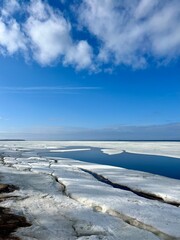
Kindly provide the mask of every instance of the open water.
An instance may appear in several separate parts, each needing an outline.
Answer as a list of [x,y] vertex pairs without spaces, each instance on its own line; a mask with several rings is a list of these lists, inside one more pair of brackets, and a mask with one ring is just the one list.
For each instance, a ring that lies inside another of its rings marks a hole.
[[[117,154],[109,155],[102,152],[100,148],[91,147],[90,150],[77,151],[75,150],[77,147],[68,147],[67,149],[74,149],[74,151],[64,152],[45,152],[41,153],[40,152],[41,156],[56,157],[68,158],[81,161],[101,164],[121,167],[129,169],[137,170],[147,172],[164,176],[177,179],[180,179],[180,159],[176,158],[161,156],[150,155],[129,153],[124,151],[124,152]],[[77,146],[80,148],[89,148],[89,147],[83,147]]]

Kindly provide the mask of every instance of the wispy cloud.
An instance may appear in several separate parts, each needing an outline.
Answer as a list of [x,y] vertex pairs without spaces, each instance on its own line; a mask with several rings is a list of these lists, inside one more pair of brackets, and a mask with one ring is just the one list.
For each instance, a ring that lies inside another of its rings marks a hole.
[[6,120],[4,121],[8,120],[9,120],[9,119],[2,116],[0,116],[0,121],[3,121]]
[[67,86],[68,87],[55,86],[51,87],[53,86],[34,86],[30,87],[0,87],[0,92],[20,93],[22,93],[27,92],[25,93],[31,92],[29,93],[36,92],[51,92],[72,93],[74,92],[85,91],[99,90],[102,88],[97,87],[79,86],[75,87],[71,87]]
[[[65,9],[66,17],[61,10],[53,7],[45,1],[39,0],[22,1],[14,0],[2,0],[0,4],[0,55],[13,55],[19,53],[23,54],[26,59],[31,59],[44,66],[50,66],[56,63],[60,63],[65,66],[70,65],[79,70],[88,69],[92,71],[96,71],[107,64],[116,66],[121,64],[130,66],[134,68],[142,68],[147,66],[149,59],[159,63],[171,61],[180,57],[180,0],[144,0],[124,1],[104,0],[103,3],[98,0],[80,0],[76,6],[76,18],[72,17],[72,8]],[[81,34],[84,29],[87,34]],[[74,20],[78,18],[78,23]]]

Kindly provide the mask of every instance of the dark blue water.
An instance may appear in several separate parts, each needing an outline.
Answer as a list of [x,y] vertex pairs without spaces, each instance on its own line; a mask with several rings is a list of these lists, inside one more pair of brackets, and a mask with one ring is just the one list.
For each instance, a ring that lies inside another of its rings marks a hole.
[[[129,153],[124,151],[123,153],[118,154],[108,155],[102,152],[100,148],[98,148],[90,147],[90,150],[79,151],[63,152],[55,152],[57,153],[49,152],[41,152],[40,154],[41,156],[54,157],[70,158],[73,159],[88,162],[108,165],[122,167],[130,169],[142,171],[160,175],[172,178],[179,179],[180,179],[180,159],[170,157],[150,155],[140,154]],[[69,148],[64,148],[67,149],[74,149],[78,147],[67,147]],[[79,147],[82,148],[84,147]]]

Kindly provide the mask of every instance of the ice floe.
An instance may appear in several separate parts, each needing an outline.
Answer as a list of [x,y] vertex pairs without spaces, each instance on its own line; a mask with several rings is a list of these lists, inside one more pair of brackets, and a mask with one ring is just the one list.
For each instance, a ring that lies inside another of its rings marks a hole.
[[[83,146],[87,148],[92,145],[88,142],[23,142],[0,142],[0,149],[1,161],[0,182],[8,184],[14,184],[20,188],[13,193],[7,193],[5,201],[0,203],[1,206],[11,208],[12,211],[18,214],[24,215],[31,224],[30,227],[22,228],[18,229],[15,234],[23,239],[45,239],[49,240],[64,239],[118,239],[127,240],[146,239],[150,240],[163,239],[167,240],[174,239],[180,239],[180,180],[176,180],[147,173],[129,170],[127,169],[83,162],[68,159],[45,157],[40,157],[38,153],[45,150],[60,151],[58,149],[73,146]],[[179,156],[178,150],[174,151],[177,146],[172,147],[170,151],[163,149],[167,143],[162,145],[158,153],[173,154]],[[113,142],[107,142],[103,146],[103,142],[91,143],[104,149],[113,149]],[[114,149],[118,149],[116,143]],[[172,143],[169,144],[169,150]]]

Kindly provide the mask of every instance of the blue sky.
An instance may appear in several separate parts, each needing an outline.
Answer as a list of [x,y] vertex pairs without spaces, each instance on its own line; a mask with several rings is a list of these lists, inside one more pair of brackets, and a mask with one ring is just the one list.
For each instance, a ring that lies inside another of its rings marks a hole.
[[0,138],[54,139],[180,139],[180,14],[180,2],[176,0],[169,1],[155,0],[117,1],[105,0],[102,5],[100,0],[61,1],[28,1],[4,0],[0,5],[0,114]]

